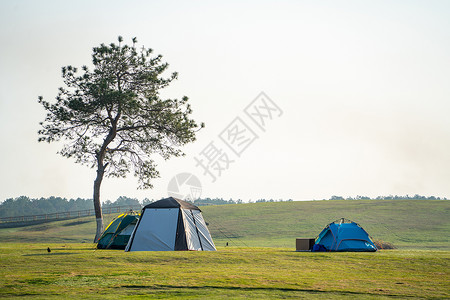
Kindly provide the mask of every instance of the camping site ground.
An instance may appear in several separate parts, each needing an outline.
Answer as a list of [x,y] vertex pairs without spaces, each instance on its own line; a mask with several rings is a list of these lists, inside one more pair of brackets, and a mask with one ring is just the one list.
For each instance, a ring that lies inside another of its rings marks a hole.
[[[0,296],[8,298],[31,297],[38,299],[59,298],[173,298],[177,297],[190,298],[355,298],[428,298],[441,299],[450,298],[450,206],[448,201],[320,201],[250,204],[202,207],[203,214],[218,248],[218,252],[128,252],[109,250],[96,250],[91,240],[95,230],[95,221],[91,217],[14,227],[0,228],[0,236],[4,242],[0,245],[1,278],[0,283]],[[362,225],[374,239],[392,243],[398,249],[380,251],[373,253],[319,253],[295,252],[295,237],[314,237],[330,222],[342,217],[350,218]]]

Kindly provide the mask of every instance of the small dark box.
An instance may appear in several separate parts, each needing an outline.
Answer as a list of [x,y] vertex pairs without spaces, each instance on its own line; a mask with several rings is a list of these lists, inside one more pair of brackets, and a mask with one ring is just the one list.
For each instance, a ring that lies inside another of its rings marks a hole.
[[315,243],[315,239],[301,238],[297,238],[296,241],[296,251],[310,251]]

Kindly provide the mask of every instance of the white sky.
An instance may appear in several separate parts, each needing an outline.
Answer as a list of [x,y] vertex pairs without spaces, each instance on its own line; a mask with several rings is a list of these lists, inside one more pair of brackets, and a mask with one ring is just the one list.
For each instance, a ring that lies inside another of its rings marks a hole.
[[[179,79],[162,94],[172,97],[190,96],[195,120],[206,122],[206,128],[198,134],[198,140],[185,148],[186,157],[159,162],[161,178],[154,180],[154,190],[138,190],[134,177],[116,180],[106,178],[102,187],[102,200],[114,200],[120,196],[158,199],[167,195],[168,182],[177,174],[187,172],[196,175],[202,184],[202,196],[252,200],[263,198],[304,200],[328,198],[333,195],[350,196],[362,195],[417,194],[450,197],[450,1],[244,1],[215,1],[179,1],[40,1],[2,0],[0,4],[0,200],[16,196],[43,197],[54,196],[91,198],[95,171],[55,154],[62,144],[37,143],[37,130],[46,113],[37,102],[38,95],[53,101],[62,82],[60,71],[62,66],[90,64],[92,47],[116,41],[119,34],[128,42],[136,35],[141,46],[151,47],[170,64],[170,70],[179,72]],[[237,158],[217,136],[238,116],[260,136]],[[282,109],[283,114],[268,122],[265,133],[259,130],[245,115],[243,110],[262,90]],[[213,183],[194,160],[211,141],[235,161]]]

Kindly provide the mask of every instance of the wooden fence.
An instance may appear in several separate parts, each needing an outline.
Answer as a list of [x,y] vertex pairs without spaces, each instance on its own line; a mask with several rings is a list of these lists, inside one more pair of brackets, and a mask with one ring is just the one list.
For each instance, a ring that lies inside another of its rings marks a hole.
[[[0,223],[5,223],[20,222],[20,223],[37,221],[52,220],[64,219],[84,217],[96,215],[94,209],[90,209],[88,210],[72,211],[52,213],[48,214],[34,215],[22,216],[8,217],[4,217],[0,218]],[[102,209],[102,213],[105,214],[119,213],[124,212],[130,210],[140,211],[141,206],[119,206],[115,207],[107,207]]]

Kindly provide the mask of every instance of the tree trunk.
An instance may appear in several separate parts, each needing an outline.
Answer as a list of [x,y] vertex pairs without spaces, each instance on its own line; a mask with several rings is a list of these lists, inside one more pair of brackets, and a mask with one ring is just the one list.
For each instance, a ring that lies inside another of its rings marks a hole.
[[[108,134],[104,141],[100,151],[96,153],[97,163],[97,176],[94,182],[94,190],[93,199],[96,219],[97,227],[94,243],[97,243],[103,231],[103,220],[101,207],[100,196],[100,189],[102,181],[104,176],[105,170],[109,163],[104,164],[104,160],[108,145],[113,141],[116,135],[117,131],[117,123],[121,115],[121,107],[119,102],[118,112],[114,119],[110,118],[111,126]],[[108,111],[108,115],[110,115],[110,111]],[[119,92],[120,90],[120,84],[119,86]]]
[[102,182],[105,169],[103,165],[99,161],[98,165],[97,176],[94,182],[94,189],[93,198],[97,228],[94,243],[97,243],[103,231],[103,221],[101,205],[100,198],[100,192],[101,182]]
[[116,127],[117,117],[112,127],[99,152],[96,154],[97,158],[97,174],[96,178],[94,182],[94,187],[93,200],[97,226],[96,235],[93,243],[97,243],[103,231],[103,220],[101,207],[100,196],[100,189],[102,181],[104,176],[105,170],[109,163],[103,164],[108,144],[113,140],[116,134]]

